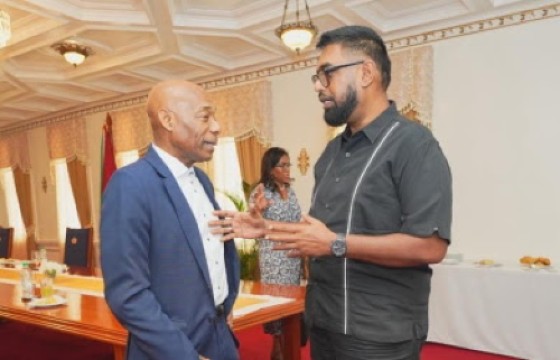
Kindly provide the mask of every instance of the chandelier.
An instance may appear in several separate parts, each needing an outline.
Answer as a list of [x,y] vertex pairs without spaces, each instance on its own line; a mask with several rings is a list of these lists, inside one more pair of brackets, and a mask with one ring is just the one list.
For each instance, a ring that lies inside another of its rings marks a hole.
[[2,10],[0,10],[0,48],[6,46],[7,42],[11,37],[10,17],[9,14]]
[[93,51],[90,47],[82,45],[72,40],[64,40],[66,41],[55,43],[51,47],[62,55],[63,55],[66,61],[71,64],[75,67],[83,63],[86,57],[93,54]]
[[275,31],[276,34],[287,47],[299,54],[299,52],[309,46],[316,35],[318,30],[316,26],[312,22],[308,5],[306,0],[304,0],[306,13],[307,13],[307,20],[300,20],[299,0],[296,0],[296,21],[294,22],[286,23],[286,17],[288,6],[290,0],[285,0],[284,9],[281,24]]

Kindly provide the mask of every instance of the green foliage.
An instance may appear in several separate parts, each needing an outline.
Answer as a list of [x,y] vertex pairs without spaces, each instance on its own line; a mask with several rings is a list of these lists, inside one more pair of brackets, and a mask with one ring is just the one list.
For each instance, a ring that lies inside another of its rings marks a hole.
[[245,252],[241,249],[238,249],[238,252],[240,260],[240,267],[241,279],[246,280],[258,280],[259,262],[258,253],[258,249],[256,245],[250,252]]
[[234,194],[225,191],[221,191],[234,205],[238,212],[239,211],[246,211],[247,207],[246,202],[246,200]]
[[[258,242],[256,242],[251,239],[242,239],[243,245],[242,247],[237,249],[240,260],[240,267],[241,279],[246,280],[259,280],[259,269],[258,246]],[[245,199],[229,192],[221,191],[234,205],[237,211],[247,211],[247,203]],[[255,244],[252,246],[246,246],[248,242]]]
[[245,198],[248,200],[250,196],[252,190],[255,185],[252,185],[244,181],[243,181],[242,185],[243,187],[243,191],[245,195]]

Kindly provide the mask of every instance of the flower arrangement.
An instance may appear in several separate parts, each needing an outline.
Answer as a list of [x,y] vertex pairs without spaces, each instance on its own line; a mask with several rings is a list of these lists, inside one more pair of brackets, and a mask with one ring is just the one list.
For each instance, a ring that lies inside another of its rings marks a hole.
[[55,278],[58,273],[63,273],[67,271],[67,266],[64,264],[60,264],[56,262],[52,261],[43,261],[40,266],[39,271],[41,272],[46,276],[51,278]]

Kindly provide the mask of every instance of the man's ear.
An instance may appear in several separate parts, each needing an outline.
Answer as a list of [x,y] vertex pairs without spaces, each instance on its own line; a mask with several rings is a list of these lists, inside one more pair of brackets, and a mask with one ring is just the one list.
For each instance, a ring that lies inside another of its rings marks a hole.
[[164,128],[169,131],[172,131],[174,126],[174,118],[171,112],[170,112],[165,109],[162,109],[158,110],[158,119],[162,126]]
[[362,66],[362,75],[360,81],[361,86],[363,87],[367,87],[371,85],[376,79],[376,77],[380,77],[379,71],[377,69],[376,64],[372,61],[366,61]]

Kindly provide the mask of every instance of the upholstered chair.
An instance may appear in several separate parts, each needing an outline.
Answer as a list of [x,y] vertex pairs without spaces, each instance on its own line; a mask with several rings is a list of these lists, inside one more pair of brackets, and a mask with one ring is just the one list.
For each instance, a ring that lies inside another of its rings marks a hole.
[[4,228],[0,227],[0,258],[9,258],[11,257],[11,253],[13,237],[13,228]]
[[87,228],[67,228],[66,233],[64,257],[64,264],[67,264],[70,274],[90,275],[94,275],[93,262],[93,229],[89,227]]

